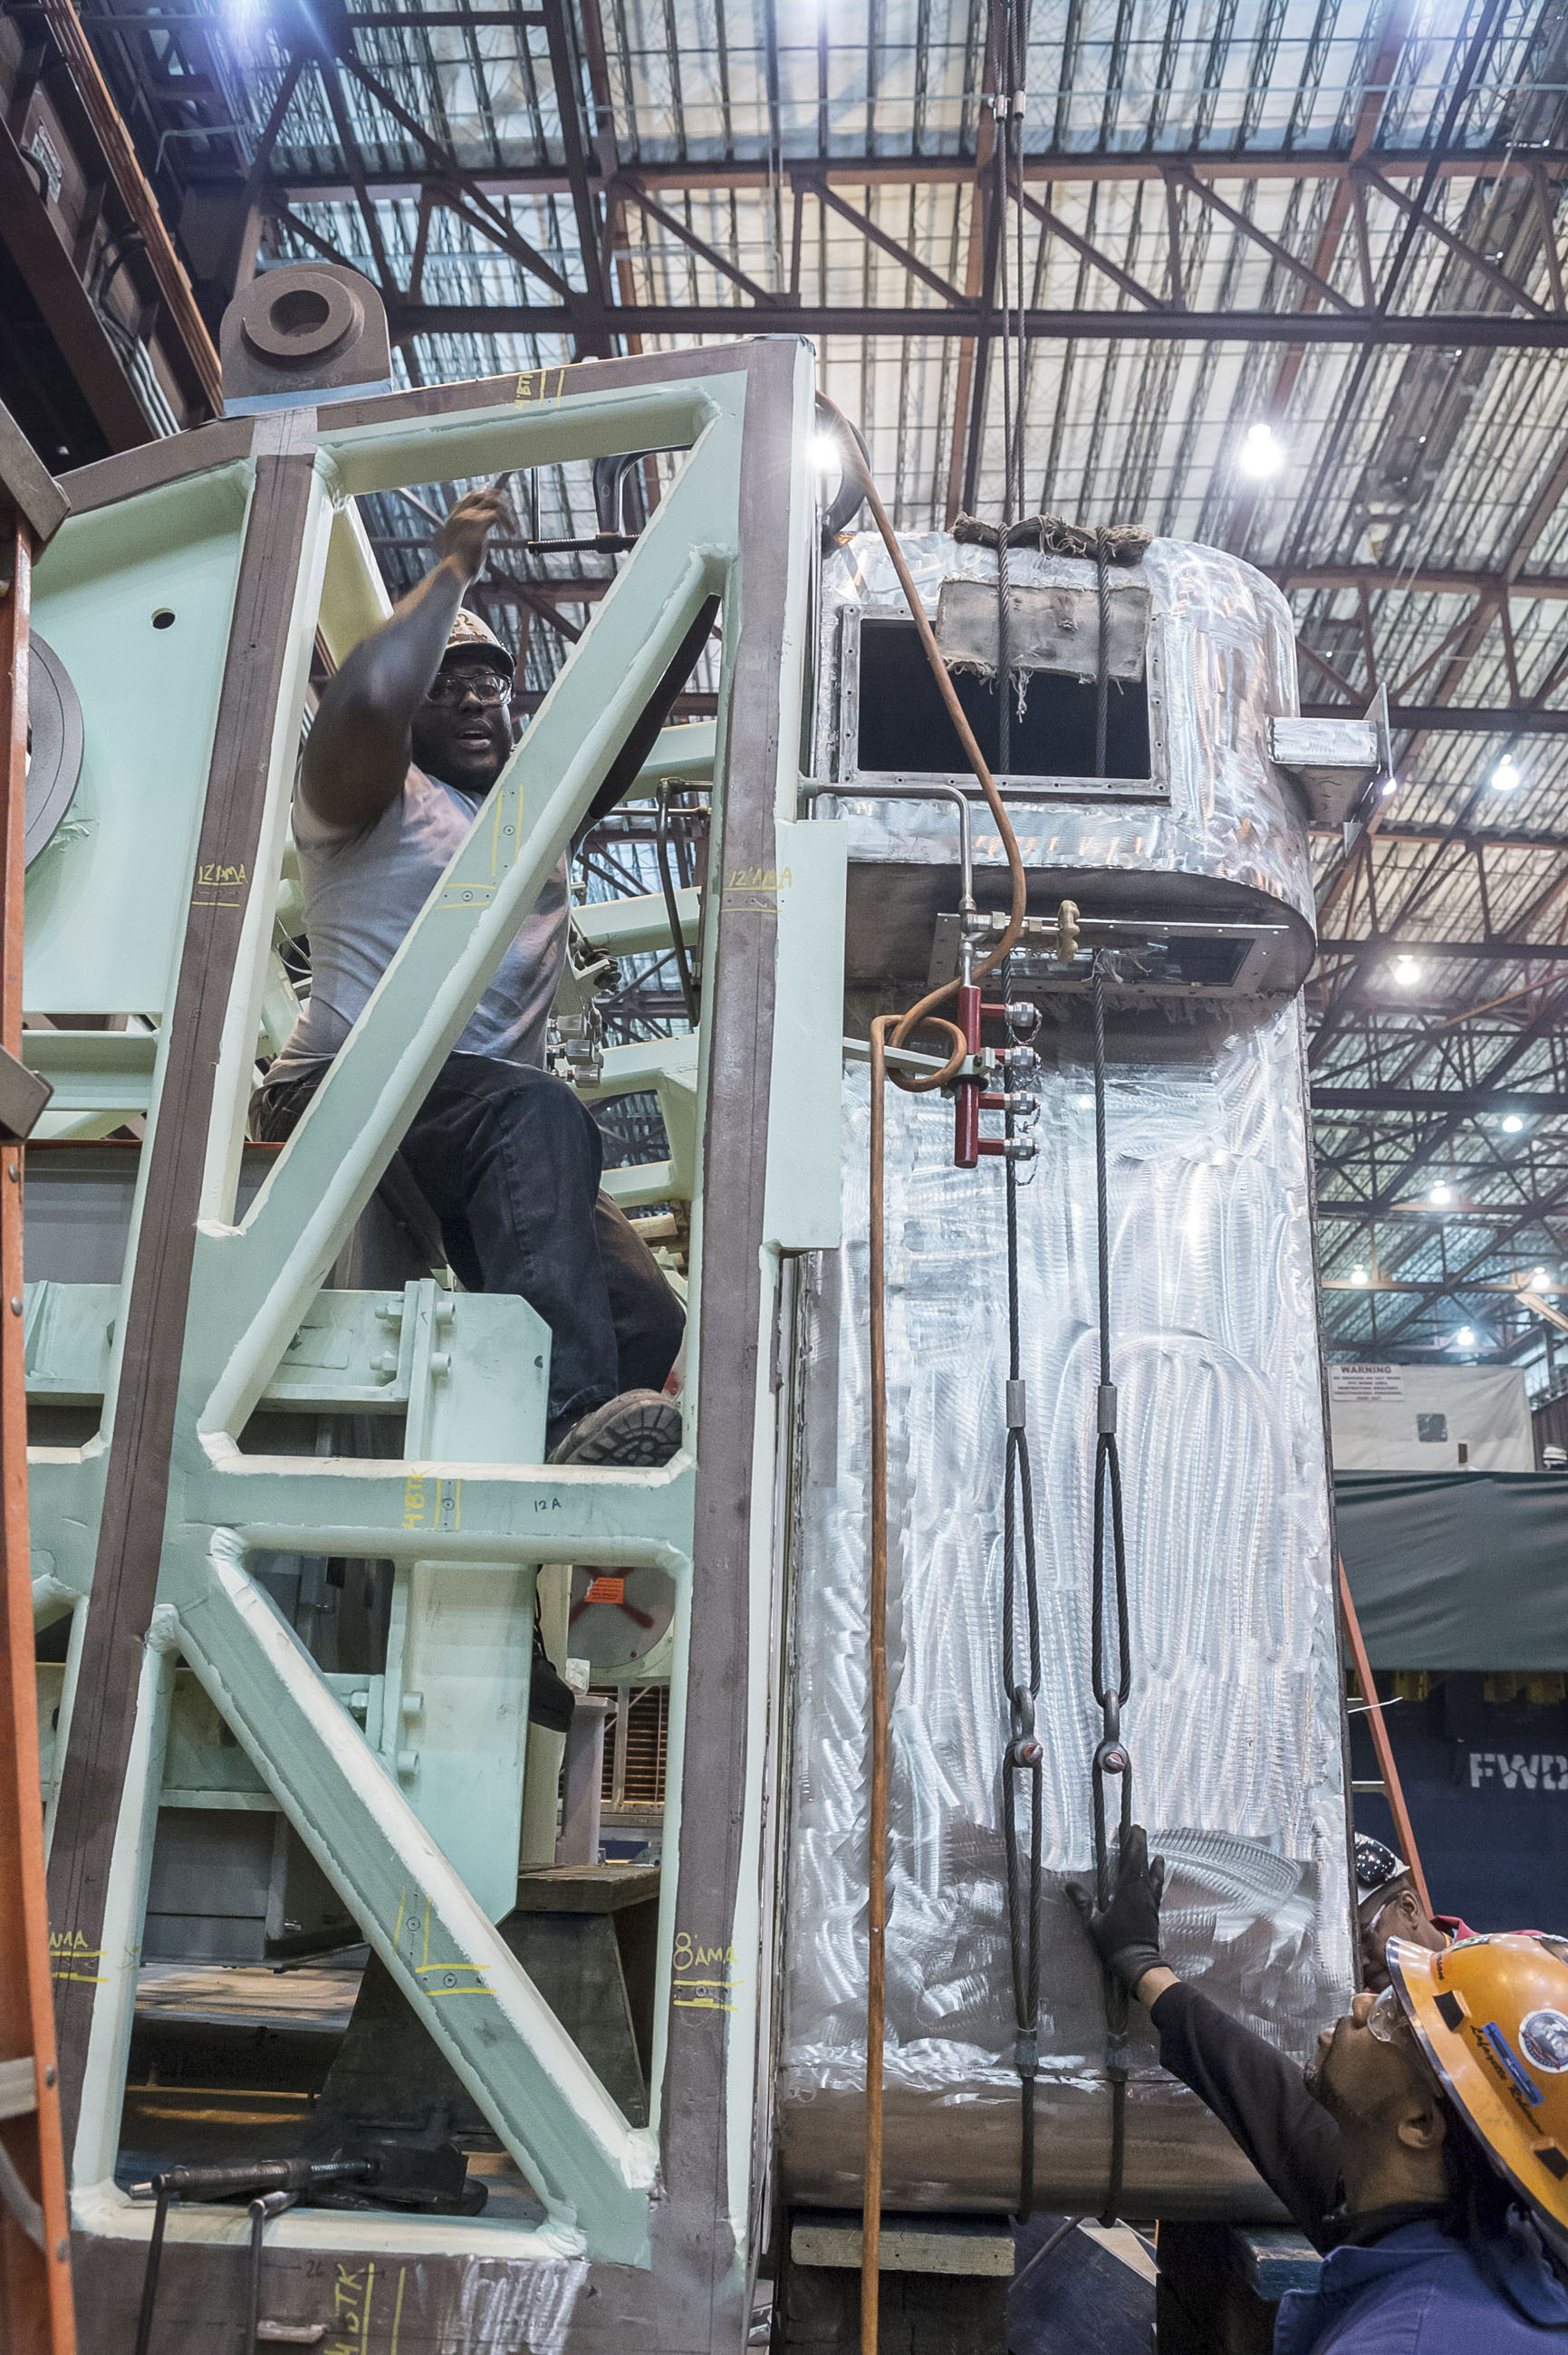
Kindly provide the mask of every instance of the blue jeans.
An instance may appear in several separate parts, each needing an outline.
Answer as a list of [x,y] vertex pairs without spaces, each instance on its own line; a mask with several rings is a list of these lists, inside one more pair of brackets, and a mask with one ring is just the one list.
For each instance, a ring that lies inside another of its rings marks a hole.
[[[685,1314],[650,1252],[624,1214],[600,1192],[603,1138],[587,1108],[566,1083],[539,1069],[453,1053],[439,1073],[400,1146],[407,1168],[441,1223],[450,1264],[466,1290],[517,1293],[532,1305],[552,1330],[548,1423],[551,1444],[576,1419],[626,1389],[662,1387],[681,1344]],[[280,1142],[293,1133],[325,1070],[261,1089],[253,1103],[252,1131],[262,1141]]]

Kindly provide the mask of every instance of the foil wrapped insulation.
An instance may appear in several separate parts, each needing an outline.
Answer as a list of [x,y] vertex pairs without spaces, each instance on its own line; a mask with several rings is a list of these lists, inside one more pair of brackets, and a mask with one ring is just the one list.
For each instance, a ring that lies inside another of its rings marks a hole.
[[[1122,1723],[1133,1761],[1135,1812],[1168,1861],[1165,1945],[1171,1966],[1282,2049],[1303,2061],[1354,1987],[1341,1688],[1311,1210],[1310,1148],[1300,1007],[1290,1000],[1215,1007],[1152,1038],[1135,1009],[1110,1024],[1108,1110],[1112,1326],[1129,1561],[1134,1683]],[[1008,1320],[1004,1178],[997,1162],[955,1170],[951,1105],[889,1089],[886,1158],[891,1742],[884,2204],[1008,2209],[1017,2200],[1019,2115],[1001,1821],[1007,1727],[999,1632]],[[869,1445],[869,1082],[864,1064],[848,1063],[843,1249],[805,1263],[797,1333],[801,1418],[795,1515],[784,1995],[776,2065],[781,2158],[789,2197],[851,2207],[860,2199],[867,1962]],[[1104,2193],[1110,2124],[1101,1974],[1063,1884],[1093,1875],[1090,1763],[1100,1731],[1090,1686],[1091,1540],[1098,1346],[1093,1075],[1086,1005],[1060,1001],[1046,1049],[1037,1159],[1019,1185],[1019,1263],[1043,1648],[1044,1862],[1037,2180],[1042,2207],[1095,2209]],[[1289,787],[1267,767],[1262,723],[1295,705],[1288,619],[1275,590],[1231,558],[1157,541],[1145,565],[1171,630],[1165,676],[1181,712],[1168,809],[1051,808],[1025,856],[1220,877],[1310,912],[1305,830]],[[1144,2215],[1277,2215],[1263,2186],[1198,2100],[1160,2071],[1148,2017],[1135,2006],[1125,2211]],[[849,810],[854,863],[952,860],[947,811],[869,802]],[[825,657],[836,600],[886,595],[885,559],[861,540],[829,567]],[[911,552],[933,606],[941,578],[996,564],[991,552],[919,540]],[[1014,554],[1016,566],[1079,578],[1089,568]],[[821,735],[834,731],[828,669]]]

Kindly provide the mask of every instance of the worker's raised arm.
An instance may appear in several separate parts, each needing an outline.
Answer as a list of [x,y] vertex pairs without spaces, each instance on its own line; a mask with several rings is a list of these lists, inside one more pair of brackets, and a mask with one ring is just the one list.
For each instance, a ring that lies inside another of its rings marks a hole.
[[499,496],[488,490],[470,494],[455,504],[437,537],[438,562],[399,603],[387,622],[355,648],[325,687],[304,751],[300,788],[312,812],[330,826],[357,829],[376,823],[400,792],[411,760],[411,722],[436,677],[463,595],[483,565],[488,534],[504,512]]
[[1135,1825],[1118,1856],[1116,1885],[1109,1905],[1102,1911],[1076,1883],[1068,1889],[1104,1966],[1151,2010],[1164,2067],[1195,2092],[1220,2121],[1302,2230],[1321,2247],[1324,2221],[1339,2201],[1340,2141],[1338,2126],[1308,2092],[1299,2067],[1177,1977],[1160,1954],[1159,1920],[1165,1862],[1148,1859],[1146,1833]]

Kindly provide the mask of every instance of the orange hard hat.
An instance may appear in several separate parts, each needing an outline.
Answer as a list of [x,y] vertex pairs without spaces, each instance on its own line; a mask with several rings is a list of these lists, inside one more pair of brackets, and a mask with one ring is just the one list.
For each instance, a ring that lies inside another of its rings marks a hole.
[[1474,1936],[1435,1954],[1403,1940],[1389,1943],[1387,1959],[1392,1987],[1447,2094],[1498,2169],[1545,2221],[1568,2231],[1568,1941],[1533,1934]]

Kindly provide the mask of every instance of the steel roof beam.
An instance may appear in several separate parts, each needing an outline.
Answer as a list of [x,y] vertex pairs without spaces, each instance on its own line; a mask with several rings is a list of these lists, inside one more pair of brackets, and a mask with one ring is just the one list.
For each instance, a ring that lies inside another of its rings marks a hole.
[[[1025,311],[1025,332],[1030,338],[1163,342],[1408,346],[1446,348],[1568,350],[1568,319],[1466,312],[1390,314],[1375,313],[1120,311],[1107,309]],[[1001,335],[1008,325],[999,308],[802,305],[784,297],[765,311],[771,334],[920,338]],[[395,306],[393,331],[398,339],[410,336],[571,336],[580,314],[561,306],[533,304],[408,304]],[[603,314],[611,333],[735,335],[755,313],[748,304],[617,304]]]
[[1397,937],[1389,933],[1318,939],[1318,956],[1336,955],[1360,958],[1370,955],[1402,954],[1423,957],[1476,959],[1496,961],[1568,960],[1568,943],[1555,941],[1539,942],[1494,936],[1471,941]]
[[1568,600],[1568,574],[1521,574],[1511,579],[1501,572],[1421,567],[1407,570],[1360,563],[1264,565],[1257,567],[1285,591],[1327,592],[1354,591],[1375,594],[1407,593],[1499,598],[1506,594],[1513,598],[1556,601]]
[[[1568,709],[1542,709],[1532,703],[1473,707],[1435,704],[1390,704],[1389,723],[1394,731],[1488,733],[1510,736],[1568,733]],[[1318,719],[1360,718],[1360,711],[1345,703],[1303,703],[1302,717]]]
[[1362,1113],[1513,1113],[1532,1117],[1552,1117],[1568,1113],[1568,1093],[1497,1089],[1425,1089],[1393,1086],[1340,1086],[1315,1082],[1310,1092],[1314,1112]]
[[[1477,1205],[1466,1211],[1446,1213],[1448,1227],[1515,1227],[1529,1224],[1563,1210],[1568,1197],[1567,1177],[1563,1187],[1545,1196],[1528,1198],[1514,1205]],[[1316,1216],[1321,1220],[1358,1223],[1367,1227],[1416,1225],[1431,1231],[1440,1216],[1435,1209],[1380,1208],[1369,1201],[1340,1199],[1318,1196]],[[1494,1246],[1488,1244],[1466,1263],[1466,1272],[1478,1263]]]
[[[1356,167],[1350,157],[1276,149],[1230,155],[1200,150],[1164,156],[1053,152],[1025,154],[1024,176],[1027,185],[1160,182],[1171,172],[1210,183],[1339,181],[1352,184]],[[974,158],[838,155],[784,159],[791,176],[845,187],[949,186],[969,190],[976,181]],[[636,164],[641,184],[675,191],[765,191],[778,181],[777,165],[717,160]],[[1542,151],[1529,160],[1497,148],[1450,152],[1437,165],[1437,180],[1495,180],[1511,174],[1531,178],[1538,170],[1548,185],[1568,179],[1568,149]],[[559,165],[465,171],[465,176],[493,197],[570,195],[570,180]],[[355,191],[341,173],[287,172],[277,175],[276,190],[288,203],[353,202]],[[1379,153],[1367,158],[1384,180],[1423,178],[1432,162],[1429,150]],[[367,174],[371,188],[389,199],[417,197],[419,178],[404,167]],[[600,176],[591,160],[589,176]]]

